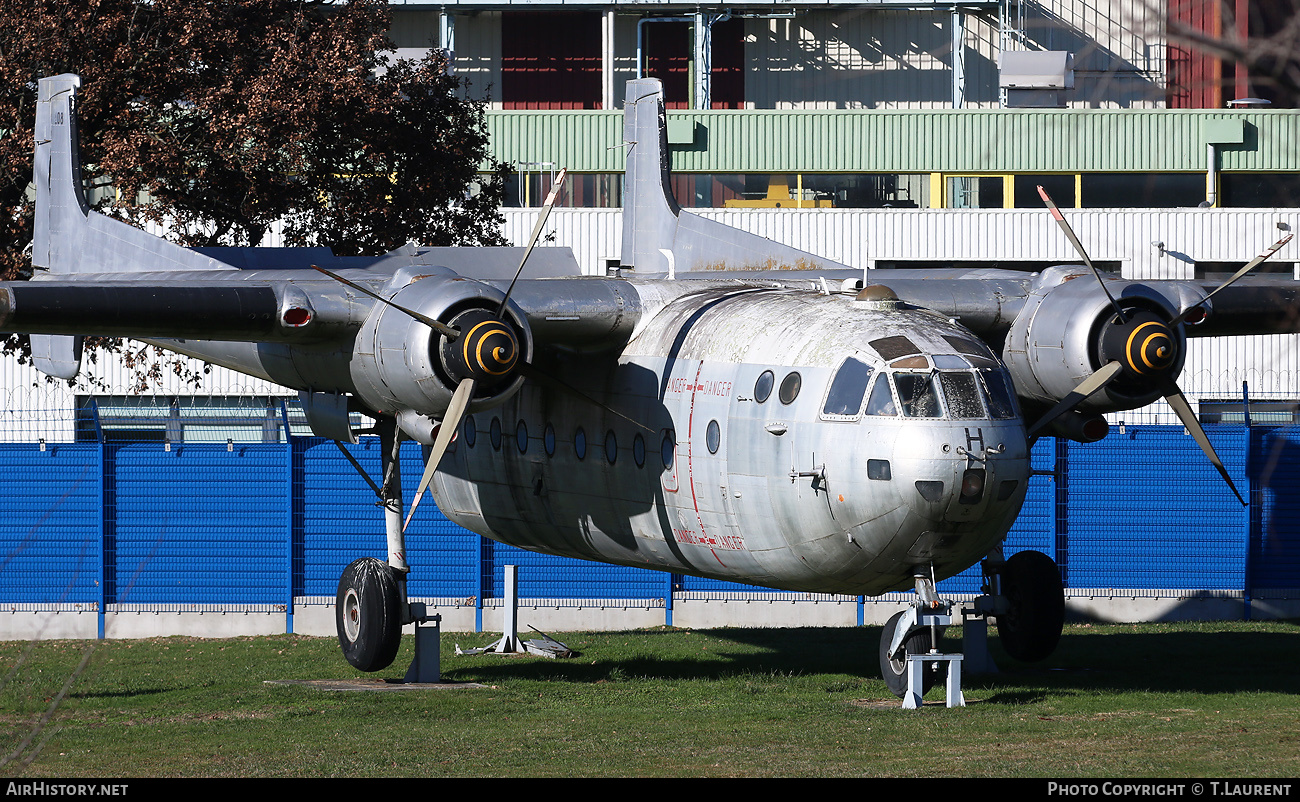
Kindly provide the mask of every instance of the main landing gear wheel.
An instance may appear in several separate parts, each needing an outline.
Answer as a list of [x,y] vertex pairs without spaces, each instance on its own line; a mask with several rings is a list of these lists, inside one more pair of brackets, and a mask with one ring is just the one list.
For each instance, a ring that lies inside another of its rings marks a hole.
[[400,601],[397,582],[392,570],[386,563],[375,558],[361,558],[350,564],[341,575],[336,598],[336,627],[342,652],[350,664],[362,671],[373,672],[389,667],[395,658],[401,641]]
[[1001,589],[1010,606],[1009,612],[995,618],[1003,649],[1014,659],[1025,662],[1038,662],[1054,652],[1058,644],[1064,623],[1064,594],[1059,569],[1050,557],[1038,551],[1023,551],[1017,553],[1006,561],[1001,574]]
[[[907,654],[917,654],[929,652],[932,646],[931,630],[927,627],[919,628],[904,641],[902,654],[896,656],[889,653],[889,648],[904,612],[899,612],[890,618],[884,626],[880,641],[879,658],[882,675],[889,690],[899,698],[905,698],[907,691]],[[926,661],[922,676],[923,693],[927,692],[936,684],[946,679],[947,673],[947,663],[939,661]]]

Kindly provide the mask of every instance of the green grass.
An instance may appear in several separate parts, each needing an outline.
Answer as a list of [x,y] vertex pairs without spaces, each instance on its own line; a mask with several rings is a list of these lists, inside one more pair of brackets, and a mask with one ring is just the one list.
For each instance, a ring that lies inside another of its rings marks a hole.
[[[1016,665],[993,646],[1002,674],[966,677],[966,708],[946,710],[938,688],[923,711],[902,711],[875,672],[877,628],[676,630],[562,634],[558,637],[581,654],[573,659],[453,655],[452,644],[485,645],[493,635],[443,633],[443,678],[487,687],[393,692],[325,691],[306,685],[267,684],[267,680],[362,678],[343,661],[333,639],[283,636],[212,640],[165,638],[140,641],[0,643],[0,774],[37,777],[224,776],[809,776],[1300,777],[1300,622],[1068,626],[1056,656],[1037,666]],[[409,638],[395,667],[410,662]],[[401,677],[396,667],[380,677]]]

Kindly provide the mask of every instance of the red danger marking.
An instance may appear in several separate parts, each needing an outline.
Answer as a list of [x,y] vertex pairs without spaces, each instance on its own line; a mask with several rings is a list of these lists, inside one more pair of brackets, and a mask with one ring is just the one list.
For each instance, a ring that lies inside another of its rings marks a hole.
[[[698,366],[694,380],[679,379],[680,385],[678,392],[690,392],[690,401],[687,424],[686,458],[687,480],[698,529],[674,528],[674,537],[679,543],[704,546],[715,550],[745,550],[743,538],[727,535],[715,535],[707,532],[699,506],[695,485],[695,470],[693,448],[696,437],[694,426],[696,399],[700,394],[729,396],[733,383],[725,381],[701,381],[700,374],[704,365],[702,361]],[[713,555],[720,564],[726,565],[713,550]],[[675,382],[670,382],[669,392],[673,391],[671,385]]]
[[666,388],[666,394],[680,395],[686,393],[696,395],[700,394],[719,397],[730,397],[733,387],[733,383],[728,381],[700,380],[697,375],[695,381],[683,377],[670,380]]
[[714,549],[737,550],[743,550],[745,546],[741,538],[732,536],[723,536],[703,535],[693,529],[673,528],[674,539],[680,544],[700,546]]

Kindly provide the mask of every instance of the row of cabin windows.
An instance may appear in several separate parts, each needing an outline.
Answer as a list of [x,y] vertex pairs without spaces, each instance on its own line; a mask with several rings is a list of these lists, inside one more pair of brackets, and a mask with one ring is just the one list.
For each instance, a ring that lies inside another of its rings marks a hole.
[[[1060,208],[1190,208],[1207,204],[1207,176],[1200,172],[964,174],[932,172],[926,173],[673,173],[669,184],[679,205],[688,208],[942,208],[954,209],[1045,208],[1036,187],[1042,186]],[[1288,208],[1300,206],[1300,173],[1294,172],[1217,173],[1216,206],[1236,208]],[[570,207],[607,208],[623,206],[623,173],[569,173],[560,203]],[[508,179],[504,203],[508,206],[541,206],[557,171],[547,164],[529,170],[527,165]]]
[[[665,469],[671,468],[674,460],[676,443],[674,430],[668,429],[663,432],[661,444],[661,459]],[[493,416],[488,429],[489,443],[494,451],[501,451],[505,439],[500,418]],[[580,460],[585,460],[588,453],[588,439],[584,428],[580,426],[575,429],[572,442],[575,456]],[[617,463],[619,449],[616,433],[612,429],[607,431],[603,446],[606,459],[610,465]],[[526,454],[530,446],[529,430],[525,421],[519,420],[515,429],[515,446],[521,454]],[[554,457],[557,449],[557,439],[553,424],[547,423],[543,430],[542,445],[547,457]],[[462,437],[467,447],[473,448],[477,445],[478,431],[474,418],[471,414],[464,419]],[[646,460],[646,448],[644,436],[638,433],[633,436],[632,455],[637,468],[644,467]],[[709,424],[715,428],[718,424],[714,421]],[[710,449],[716,453],[716,446]]]

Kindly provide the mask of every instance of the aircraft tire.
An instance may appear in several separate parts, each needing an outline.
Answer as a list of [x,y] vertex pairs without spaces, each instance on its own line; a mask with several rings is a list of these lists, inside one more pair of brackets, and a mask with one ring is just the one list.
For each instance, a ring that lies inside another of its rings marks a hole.
[[[882,675],[889,690],[900,699],[905,697],[907,693],[906,659],[896,659],[887,652],[904,612],[900,611],[890,618],[884,626],[879,644],[879,658]],[[921,628],[909,636],[904,643],[904,650],[906,654],[926,653],[931,649],[931,631],[927,628]],[[947,673],[947,662],[926,662],[923,674],[923,693],[927,692],[936,684],[946,679]]]
[[1037,662],[1051,655],[1058,645],[1064,622],[1064,593],[1059,570],[1055,562],[1045,554],[1037,551],[1020,551],[1007,560],[1002,572],[1002,592],[1010,604],[1010,613],[997,617],[996,622],[1002,646],[1009,656],[1023,662]]
[[372,672],[387,668],[394,661],[401,639],[400,601],[397,582],[390,567],[383,561],[370,557],[356,560],[346,568],[340,579],[336,600],[336,628],[341,649],[348,662],[358,670]]

